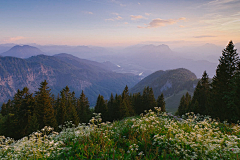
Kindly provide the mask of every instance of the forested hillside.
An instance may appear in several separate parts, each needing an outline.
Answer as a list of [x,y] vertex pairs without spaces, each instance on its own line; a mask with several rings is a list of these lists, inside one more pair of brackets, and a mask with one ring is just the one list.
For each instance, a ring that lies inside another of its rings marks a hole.
[[198,80],[195,74],[188,70],[183,68],[180,68],[178,69],[163,71],[162,70],[154,72],[154,73],[146,77],[137,84],[132,88],[130,90],[131,94],[132,93],[142,92],[145,89],[143,88],[148,86],[152,88],[155,96],[155,99],[163,93],[166,99],[166,109],[167,111],[175,113],[177,110],[179,104],[180,98],[178,95],[182,96],[183,92],[193,92],[197,84]]
[[130,96],[127,85],[120,95],[116,94],[114,97],[112,93],[109,100],[106,100],[100,93],[97,99],[95,99],[96,103],[94,109],[90,109],[90,105],[88,99],[82,90],[80,97],[76,97],[75,92],[70,90],[68,86],[62,89],[56,97],[52,94],[47,82],[45,81],[41,82],[40,86],[35,93],[31,93],[27,87],[23,88],[23,90],[18,90],[13,99],[8,101],[7,103],[3,103],[0,113],[0,135],[4,135],[13,138],[18,139],[40,129],[47,125],[55,128],[55,132],[62,129],[57,126],[63,125],[67,121],[71,121],[76,126],[80,123],[88,123],[94,112],[95,113],[101,113],[102,121],[109,121],[120,120],[126,117],[137,115],[144,112],[146,110],[153,110],[155,106],[161,107],[163,112],[165,111],[165,103],[163,94],[160,95],[156,101],[151,87],[145,88],[142,94],[138,93]]

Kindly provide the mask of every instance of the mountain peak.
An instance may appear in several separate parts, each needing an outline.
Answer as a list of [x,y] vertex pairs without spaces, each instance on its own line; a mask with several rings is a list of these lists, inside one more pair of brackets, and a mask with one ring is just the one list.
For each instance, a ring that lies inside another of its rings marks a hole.
[[12,48],[5,52],[0,55],[5,56],[9,56],[21,58],[28,58],[32,56],[41,55],[39,54],[44,54],[44,52],[43,52],[39,49],[35,47],[28,45],[16,45],[12,47]]

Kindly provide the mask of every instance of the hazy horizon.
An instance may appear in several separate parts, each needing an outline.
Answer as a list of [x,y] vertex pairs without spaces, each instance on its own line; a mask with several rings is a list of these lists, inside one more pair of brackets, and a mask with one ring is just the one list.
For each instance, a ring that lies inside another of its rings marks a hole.
[[165,44],[172,48],[178,48],[184,46],[200,46],[209,43],[221,46],[226,46],[230,39],[235,43],[240,43],[240,13],[238,9],[240,6],[240,0],[201,0],[197,1],[185,0],[179,0],[161,1],[151,0],[147,1],[141,0],[134,0],[130,1],[124,0],[106,0],[98,1],[92,0],[70,1],[44,1],[36,0],[37,1],[24,0],[20,1],[14,0],[0,2],[0,17],[2,21],[0,34],[1,32],[0,44],[12,43],[17,44],[26,44],[35,43],[41,45],[70,45],[74,46],[81,45],[89,45],[105,47],[125,47],[138,44],[154,44],[156,45]]

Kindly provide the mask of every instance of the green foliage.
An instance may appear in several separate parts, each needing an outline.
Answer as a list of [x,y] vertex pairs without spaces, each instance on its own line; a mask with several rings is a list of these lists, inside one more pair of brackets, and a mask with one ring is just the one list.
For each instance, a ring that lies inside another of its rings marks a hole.
[[78,115],[79,115],[79,118],[81,123],[87,123],[91,117],[90,105],[88,99],[85,95],[83,91],[82,92],[78,101],[78,103],[76,107]]
[[184,90],[180,91],[180,92],[169,97],[165,98],[166,106],[166,111],[169,112],[173,113],[177,112],[180,102],[181,99],[183,95],[184,95],[188,92],[190,95],[193,95],[193,93],[188,91],[189,90]]
[[27,137],[22,138],[21,140],[17,141],[3,137],[0,138],[0,143],[2,147],[0,150],[0,158],[15,159],[104,159],[108,160],[113,159],[133,159],[137,160],[150,159],[231,159],[237,159],[240,155],[240,142],[239,138],[240,130],[240,125],[229,125],[225,123],[220,123],[207,117],[187,113],[183,120],[179,121],[165,113],[161,113],[159,108],[156,108],[156,112],[150,111],[143,115],[135,117],[127,118],[121,121],[116,121],[112,123],[101,123],[101,117],[97,113],[90,121],[90,125],[82,124],[75,126],[69,122],[62,126],[62,131],[58,133],[52,132],[52,128],[46,127],[41,130],[41,132],[36,132]]
[[108,113],[107,102],[105,101],[103,96],[99,95],[97,101],[95,108],[95,113],[101,113],[102,115],[103,121],[106,121],[109,117],[108,118]]
[[157,107],[160,107],[162,112],[166,112],[165,104],[167,104],[165,102],[163,92],[159,97],[158,95],[157,102]]
[[211,115],[212,117],[217,118],[221,121],[227,120],[234,123],[238,122],[240,118],[240,108],[239,110],[240,102],[239,98],[240,90],[240,60],[236,49],[234,49],[234,45],[231,40],[226,47],[222,52],[222,55],[219,60],[219,64],[216,70],[216,74],[213,78],[211,83],[210,83],[206,70],[203,74],[202,78],[198,83],[194,92],[193,98],[192,99],[190,105],[186,105],[186,98],[182,97],[178,110],[178,115],[181,115],[187,112],[192,111],[196,113],[207,115]]
[[197,78],[195,74],[188,70],[183,68],[182,68],[177,69],[164,71],[161,70],[154,73],[146,77],[142,80],[136,85],[132,88],[130,90],[131,94],[132,93],[142,92],[146,86],[148,86],[153,89],[154,94],[156,98],[162,94],[163,93],[166,98],[181,91],[186,89],[192,92],[194,91],[193,85],[198,83],[197,82]]
[[57,123],[54,112],[54,109],[52,105],[51,92],[49,91],[51,91],[47,85],[48,84],[45,79],[40,85],[39,91],[36,92],[36,98],[35,96],[36,102],[36,109],[37,117],[39,124],[39,125],[41,128],[45,126],[51,126],[55,128],[57,128]]
[[181,116],[189,111],[189,106],[191,102],[191,95],[187,92],[185,96],[183,95],[180,101],[180,105],[179,105],[177,113]]
[[234,111],[234,109],[230,107],[229,109],[227,103],[229,103],[225,97],[225,95],[230,95],[226,97],[233,96],[230,94],[232,91],[231,82],[232,82],[238,69],[238,66],[240,62],[238,55],[232,41],[230,41],[226,48],[222,51],[222,55],[219,60],[219,65],[218,65],[216,70],[216,74],[213,78],[211,85],[212,86],[211,95],[211,106],[210,106],[212,111],[211,114],[214,117],[218,117],[222,120],[232,120],[231,115],[232,111]]
[[200,113],[198,114],[206,115],[210,113],[209,103],[210,99],[210,84],[208,76],[205,70],[204,72],[201,79],[198,83],[195,89],[193,97],[191,103],[189,107],[189,111],[191,111],[195,113]]

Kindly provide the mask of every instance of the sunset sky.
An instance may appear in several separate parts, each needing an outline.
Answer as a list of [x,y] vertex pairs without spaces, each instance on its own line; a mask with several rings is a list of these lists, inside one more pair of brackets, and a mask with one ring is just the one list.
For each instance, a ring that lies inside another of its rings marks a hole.
[[207,43],[213,43],[219,45],[223,45],[227,44],[229,40],[233,40],[235,44],[240,42],[240,0],[170,0],[166,1],[158,0],[0,0],[0,44],[11,43],[21,44],[34,43],[45,45],[49,44],[70,45],[83,45],[110,46],[124,46],[142,43],[165,44],[176,46],[187,45],[193,45]]

